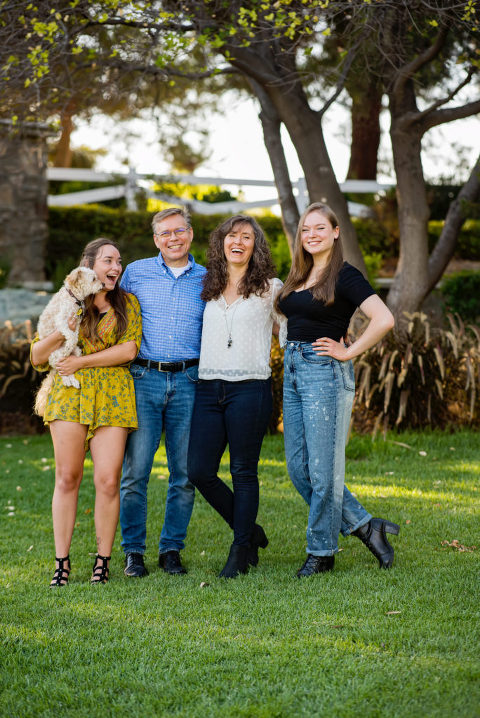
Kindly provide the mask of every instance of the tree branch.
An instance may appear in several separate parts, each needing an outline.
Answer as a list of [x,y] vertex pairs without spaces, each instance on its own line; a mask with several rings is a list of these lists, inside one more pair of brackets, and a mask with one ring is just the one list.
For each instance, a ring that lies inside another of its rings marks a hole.
[[281,136],[281,119],[266,90],[253,79],[247,79],[259,101],[261,106],[259,117],[261,121],[265,144],[269,157],[277,190],[282,213],[282,222],[291,253],[293,253],[296,231],[299,219],[299,213],[291,182]]
[[367,23],[366,25],[356,42],[348,52],[347,57],[344,63],[342,71],[334,91],[332,95],[318,112],[319,117],[322,118],[325,113],[328,109],[336,100],[343,90],[345,86],[346,79],[355,58],[358,50],[363,44],[367,40],[370,30]]
[[469,84],[474,74],[475,70],[472,66],[468,71],[465,78],[446,96],[435,101],[434,103],[417,114],[417,121],[421,121],[436,111],[438,108],[452,100],[460,91],[464,87]]
[[464,105],[451,108],[446,108],[442,110],[438,110],[429,117],[425,123],[425,131],[430,128],[442,124],[472,116],[480,112],[480,100],[476,100],[476,101],[468,103]]
[[229,62],[247,77],[252,78],[263,86],[278,83],[279,79],[275,73],[267,70],[267,62],[261,62],[258,54],[251,51],[246,48],[239,48],[232,45],[227,45],[226,48],[229,54]]
[[140,29],[160,31],[165,30],[170,30],[182,32],[191,32],[195,30],[195,28],[191,23],[189,24],[176,23],[172,21],[159,23],[154,21],[136,21],[112,17],[102,22],[90,20],[82,28],[93,27],[121,26]]
[[[238,72],[235,67],[217,68],[202,72],[182,72],[171,67],[172,66],[160,67],[153,65],[135,64],[130,61],[123,61],[107,59],[102,59],[102,67],[126,71],[133,73],[140,73],[167,78],[175,77],[194,80],[209,78],[216,75],[235,74]],[[91,67],[91,62],[78,64],[76,70],[87,69]]]
[[480,197],[480,156],[479,156],[468,180],[462,188],[456,198],[450,205],[441,234],[430,256],[428,264],[429,284],[428,291],[431,291],[442,276],[448,263],[453,255],[459,232],[462,225],[467,216],[465,209],[465,203],[478,201]]
[[435,43],[422,53],[398,70],[397,74],[397,78],[394,83],[393,92],[396,95],[402,91],[408,79],[412,78],[416,72],[433,60],[439,54],[445,43],[448,32],[448,29],[442,28],[435,41]]

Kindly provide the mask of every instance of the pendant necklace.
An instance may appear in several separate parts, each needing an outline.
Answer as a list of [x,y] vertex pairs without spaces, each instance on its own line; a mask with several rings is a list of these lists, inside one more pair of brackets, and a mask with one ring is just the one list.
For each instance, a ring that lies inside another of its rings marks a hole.
[[235,315],[236,310],[240,301],[236,300],[232,313],[230,322],[230,326],[227,318],[227,313],[229,306],[224,298],[225,304],[224,316],[227,332],[227,348],[231,348],[232,344],[233,344],[232,333],[233,320]]

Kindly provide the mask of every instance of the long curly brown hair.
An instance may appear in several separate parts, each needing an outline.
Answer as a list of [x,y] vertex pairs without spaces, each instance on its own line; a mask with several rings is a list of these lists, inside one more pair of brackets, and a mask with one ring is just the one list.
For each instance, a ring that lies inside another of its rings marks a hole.
[[211,234],[207,254],[207,273],[204,278],[201,298],[205,301],[218,299],[227,286],[228,278],[228,268],[224,250],[224,240],[228,233],[237,225],[248,223],[254,232],[254,249],[246,271],[238,286],[239,292],[246,298],[252,294],[260,296],[268,291],[270,285],[268,280],[276,276],[276,270],[271,257],[270,250],[263,231],[254,218],[240,214],[232,217],[221,223]]
[[[127,327],[127,319],[126,292],[121,288],[117,282],[114,289],[108,292],[106,296],[107,300],[114,310],[116,319],[116,334],[118,339],[123,335]],[[97,327],[99,319],[99,312],[94,303],[94,295],[90,295],[85,300],[85,309],[81,323],[82,334],[92,341],[98,338]],[[103,246],[110,245],[119,251],[117,244],[108,238],[100,237],[88,243],[84,248],[80,262],[80,266],[85,266],[92,269],[99,252]]]

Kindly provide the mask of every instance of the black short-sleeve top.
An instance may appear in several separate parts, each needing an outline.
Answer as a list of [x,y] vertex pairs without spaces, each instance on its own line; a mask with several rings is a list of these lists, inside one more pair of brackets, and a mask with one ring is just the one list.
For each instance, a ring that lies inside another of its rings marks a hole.
[[376,293],[369,283],[363,276],[360,271],[345,261],[338,275],[335,291],[335,301],[330,305],[326,306],[324,302],[314,298],[310,289],[299,291],[294,291],[285,298],[280,300],[279,307],[281,311],[288,319],[287,340],[291,341],[312,342],[321,337],[329,337],[337,342],[346,335],[351,318],[356,309],[370,296]]

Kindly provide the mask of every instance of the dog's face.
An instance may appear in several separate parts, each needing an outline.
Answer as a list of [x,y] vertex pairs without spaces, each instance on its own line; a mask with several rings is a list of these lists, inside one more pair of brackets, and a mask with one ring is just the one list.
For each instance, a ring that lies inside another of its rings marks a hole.
[[82,300],[91,294],[95,294],[103,288],[103,283],[98,279],[94,270],[86,267],[77,267],[66,276],[64,284],[72,292],[77,299]]

